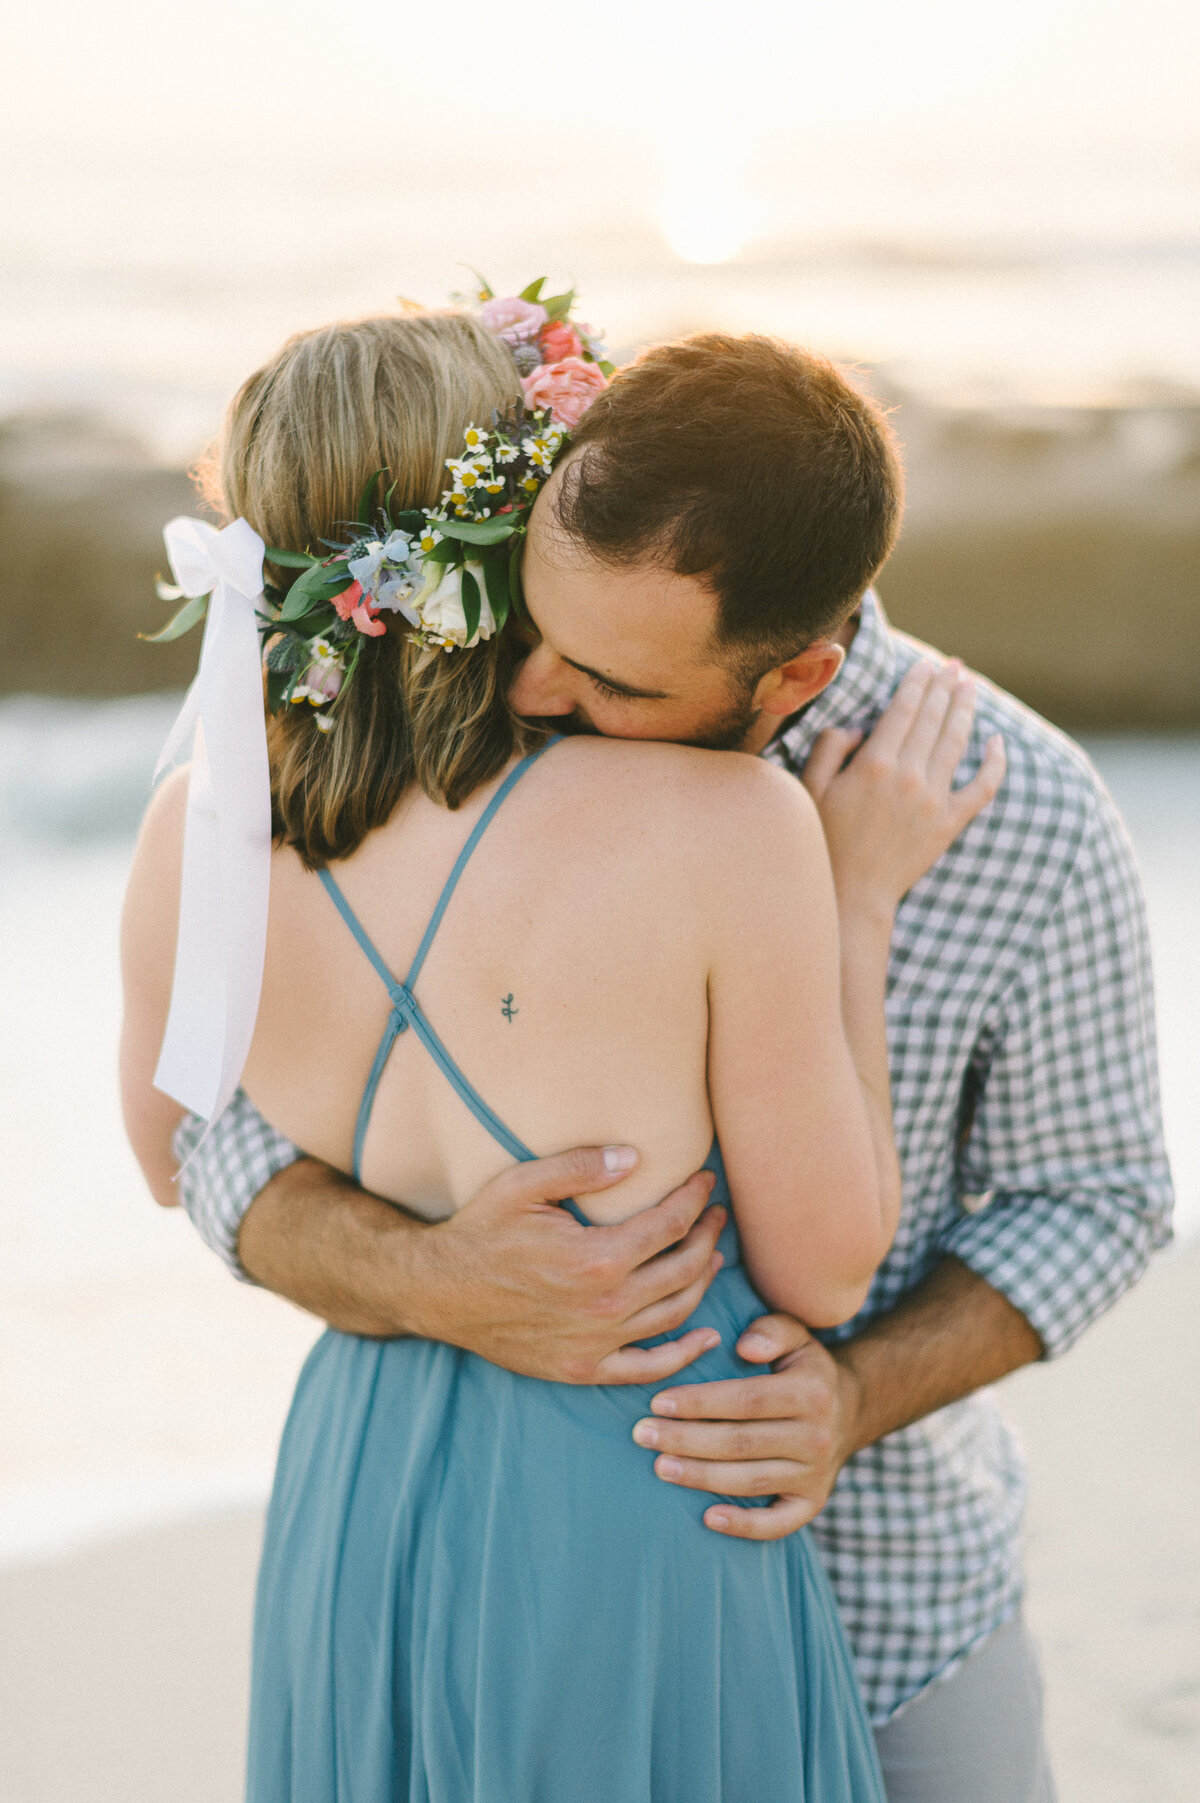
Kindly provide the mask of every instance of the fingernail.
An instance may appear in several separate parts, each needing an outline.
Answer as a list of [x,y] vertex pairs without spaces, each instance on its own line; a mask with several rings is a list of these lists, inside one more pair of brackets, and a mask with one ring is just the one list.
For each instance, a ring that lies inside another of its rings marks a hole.
[[633,1437],[636,1443],[645,1447],[656,1447],[660,1444],[661,1438],[660,1431],[655,1423],[648,1421],[638,1421],[633,1431]]
[[669,1396],[653,1397],[651,1404],[652,1410],[657,1414],[663,1416],[675,1416],[678,1412],[677,1402]]
[[710,1510],[705,1513],[704,1520],[709,1527],[720,1530],[728,1529],[730,1523],[730,1518],[728,1514],[719,1510]]
[[606,1172],[612,1174],[629,1171],[637,1161],[637,1154],[634,1148],[627,1146],[613,1145],[603,1148],[603,1161]]
[[712,1350],[721,1344],[721,1335],[715,1330],[707,1330],[703,1335],[701,1343],[704,1350]]
[[668,1480],[676,1479],[682,1475],[683,1467],[680,1461],[671,1457],[661,1456],[655,1462],[655,1471],[661,1477]]
[[764,1358],[769,1357],[772,1351],[771,1343],[768,1338],[760,1334],[751,1332],[744,1335],[739,1343],[739,1348],[743,1355],[752,1358]]

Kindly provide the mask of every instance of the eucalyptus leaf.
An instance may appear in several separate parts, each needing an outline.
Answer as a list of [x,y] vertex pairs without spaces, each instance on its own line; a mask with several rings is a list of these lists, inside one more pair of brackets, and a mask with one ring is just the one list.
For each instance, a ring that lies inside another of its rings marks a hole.
[[478,583],[472,573],[464,567],[461,576],[461,592],[466,630],[466,641],[469,645],[478,628],[481,615],[481,597]]
[[292,619],[287,622],[287,631],[296,633],[304,640],[317,636],[327,636],[337,617],[328,603],[320,603],[307,612]]
[[545,275],[530,283],[517,297],[523,301],[537,304],[546,279]]
[[268,667],[267,678],[267,706],[274,712],[280,711],[288,702],[291,690],[296,680],[297,672],[290,670],[279,670]]
[[320,561],[307,553],[300,553],[267,547],[264,551],[264,559],[278,567],[289,568],[306,569]]
[[317,603],[327,602],[350,586],[352,580],[345,562],[335,566],[313,565],[303,573],[291,587],[281,609],[280,620],[287,622],[293,621]]
[[449,520],[439,524],[439,529],[445,538],[453,538],[472,544],[497,544],[508,538],[516,528],[516,523],[510,514],[483,520]]
[[520,569],[522,542],[522,535],[518,534],[514,536],[508,562],[508,588],[512,610],[518,619],[526,619]]
[[488,599],[498,631],[504,626],[510,611],[508,572],[508,559],[502,549],[491,549],[483,556],[482,561]]
[[183,636],[204,618],[207,608],[209,596],[190,598],[178,611],[164,628],[156,634],[138,634],[139,638],[149,643],[166,643]]
[[611,378],[616,372],[615,367],[609,360],[599,360],[598,365],[599,369],[607,378]]
[[386,469],[379,469],[370,478],[363,489],[360,499],[356,518],[356,522],[364,526],[369,526],[371,522],[370,502],[377,484],[386,473]]

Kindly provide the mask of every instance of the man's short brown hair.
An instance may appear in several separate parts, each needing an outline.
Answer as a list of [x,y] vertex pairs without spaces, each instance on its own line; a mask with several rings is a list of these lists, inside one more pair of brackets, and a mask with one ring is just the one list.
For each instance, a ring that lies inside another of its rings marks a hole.
[[563,529],[601,562],[622,565],[655,558],[676,573],[701,578],[718,597],[717,643],[756,677],[838,627],[854,608],[893,546],[901,517],[902,475],[894,440],[882,412],[822,357],[766,337],[713,333],[654,347],[621,370],[588,410],[573,435],[574,456],[566,468],[556,510]]

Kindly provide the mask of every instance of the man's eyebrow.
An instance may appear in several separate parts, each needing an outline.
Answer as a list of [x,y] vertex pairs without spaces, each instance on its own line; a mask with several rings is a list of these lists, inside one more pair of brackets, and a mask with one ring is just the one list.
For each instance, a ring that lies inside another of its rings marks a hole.
[[669,692],[639,688],[607,675],[560,653],[562,661],[606,687],[630,698],[643,699],[670,699]]

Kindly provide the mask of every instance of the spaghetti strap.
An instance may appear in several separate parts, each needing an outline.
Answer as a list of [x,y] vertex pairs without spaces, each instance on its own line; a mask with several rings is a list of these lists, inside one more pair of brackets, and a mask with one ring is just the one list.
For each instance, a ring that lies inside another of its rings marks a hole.
[[556,733],[541,747],[521,760],[508,775],[488,804],[467,839],[452,869],[433,912],[405,981],[410,989],[415,983],[440,925],[447,906],[468,862],[496,813],[515,785],[534,763],[562,737]]
[[361,1182],[362,1152],[378,1086],[396,1038],[410,1026],[473,1115],[509,1154],[522,1162],[537,1156],[499,1119],[465,1077],[417,1003],[413,989],[453,893],[477,845],[508,794],[523,775],[562,735],[554,734],[542,747],[526,756],[508,774],[472,829],[445,883],[405,981],[399,983],[372,942],[328,867],[320,869],[318,876],[351,933],[384,984],[392,1005],[365,1087],[356,1122],[353,1153],[353,1174]]

